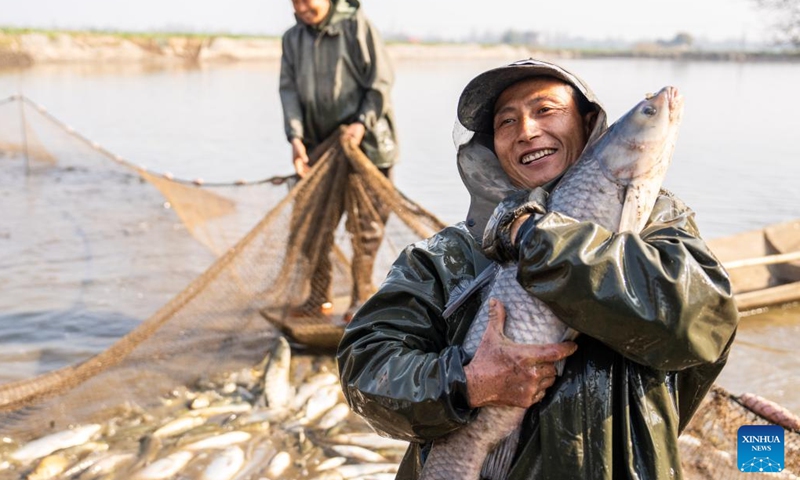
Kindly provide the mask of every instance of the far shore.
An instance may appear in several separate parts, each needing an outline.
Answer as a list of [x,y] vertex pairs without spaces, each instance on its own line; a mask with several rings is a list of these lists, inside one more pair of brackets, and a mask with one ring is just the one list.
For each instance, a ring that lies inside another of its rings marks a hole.
[[[274,62],[281,58],[281,40],[275,37],[235,36],[170,33],[143,33],[54,31],[0,28],[0,68],[28,67],[39,64],[125,64],[138,63],[150,65],[168,64],[206,64],[261,61]],[[699,51],[687,46],[677,47],[665,47],[653,44],[640,44],[629,50],[579,50],[503,44],[431,43],[410,43],[388,42],[389,55],[396,61],[456,60],[477,59],[515,59],[531,57],[548,58],[648,58],[676,60],[725,61],[747,62],[752,61],[800,61],[800,53],[745,52],[727,51]]]

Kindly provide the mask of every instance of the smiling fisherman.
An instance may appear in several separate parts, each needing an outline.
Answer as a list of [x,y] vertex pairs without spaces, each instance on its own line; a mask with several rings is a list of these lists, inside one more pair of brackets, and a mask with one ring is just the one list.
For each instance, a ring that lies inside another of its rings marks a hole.
[[[606,114],[586,84],[557,65],[535,60],[525,60],[484,72],[469,83],[459,98],[458,119],[476,135],[458,153],[458,168],[472,199],[465,221],[444,229],[429,239],[409,246],[399,256],[382,286],[360,309],[346,329],[338,351],[341,383],[351,408],[377,429],[391,436],[412,442],[396,478],[417,479],[433,442],[470,423],[483,405],[512,406],[527,408],[508,479],[682,479],[677,439],[725,364],[739,319],[728,275],[701,238],[691,210],[675,196],[662,189],[642,233],[614,233],[594,223],[551,212],[535,217],[527,213],[544,205],[513,204],[506,198],[520,189],[553,188],[590,142],[606,130]],[[499,255],[519,263],[518,283],[545,303],[565,324],[581,333],[574,342],[543,345],[514,344],[502,334],[503,306],[494,304],[489,325],[473,358],[465,355],[463,340],[484,299],[473,294],[448,316],[444,311]],[[487,251],[480,244],[492,211],[505,222],[497,226]],[[554,362],[566,358],[564,375],[557,377]]]

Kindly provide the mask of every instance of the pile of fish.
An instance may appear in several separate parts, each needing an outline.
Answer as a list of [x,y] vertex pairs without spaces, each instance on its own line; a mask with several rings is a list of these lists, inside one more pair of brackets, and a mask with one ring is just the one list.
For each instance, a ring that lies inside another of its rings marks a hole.
[[24,443],[6,437],[0,438],[0,479],[130,479],[134,480],[173,479],[255,480],[259,479],[374,480],[393,479],[408,443],[379,436],[361,419],[351,413],[343,398],[332,358],[322,356],[292,355],[290,345],[280,336],[267,357],[257,366],[217,377],[200,379],[194,387],[179,387],[161,401],[161,407],[146,410],[130,404],[121,404],[118,414],[105,422],[80,425]]

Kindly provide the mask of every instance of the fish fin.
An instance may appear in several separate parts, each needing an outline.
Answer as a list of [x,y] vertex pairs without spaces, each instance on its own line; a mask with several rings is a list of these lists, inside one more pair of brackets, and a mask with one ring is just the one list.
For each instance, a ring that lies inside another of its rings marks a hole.
[[[644,227],[652,210],[660,191],[660,182],[651,181],[650,177],[638,179],[629,184],[626,189],[623,207],[617,232],[640,232]],[[657,179],[664,174],[656,172],[652,176]]]
[[483,464],[480,478],[490,480],[503,480],[507,478],[519,443],[520,430],[518,426],[488,454]]
[[495,275],[499,267],[496,263],[493,263],[485,269],[467,285],[463,287],[463,291],[459,292],[455,289],[442,315],[445,319],[450,316],[469,298],[477,291],[487,285]]
[[632,184],[626,188],[624,201],[617,232],[637,232],[641,229],[637,228],[641,221],[642,210],[640,206],[639,196],[640,192],[636,186]]

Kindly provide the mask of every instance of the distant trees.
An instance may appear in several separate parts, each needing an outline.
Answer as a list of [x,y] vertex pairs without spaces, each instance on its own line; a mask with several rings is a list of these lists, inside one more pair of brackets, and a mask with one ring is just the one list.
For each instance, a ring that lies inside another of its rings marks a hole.
[[517,31],[512,29],[506,31],[502,34],[500,39],[501,43],[514,45],[533,46],[539,45],[541,41],[541,34],[533,31]]
[[775,33],[778,40],[789,42],[796,47],[800,47],[800,0],[753,0],[756,6],[768,10],[775,12],[777,20],[775,22],[776,31]]
[[694,42],[694,38],[691,34],[684,32],[678,32],[672,39],[667,41],[661,40],[658,41],[657,44],[664,47],[677,48],[688,48],[692,46]]

